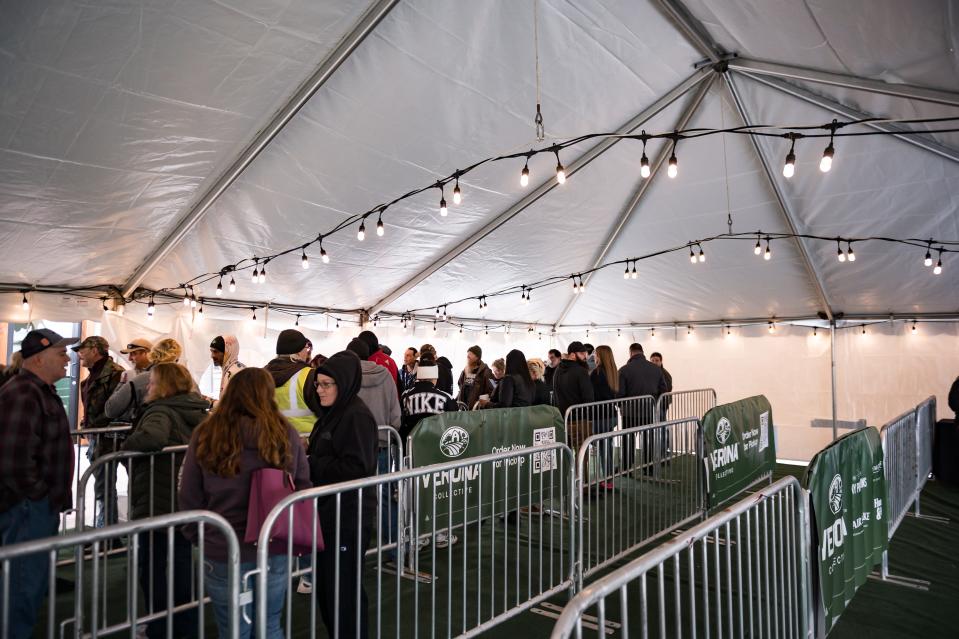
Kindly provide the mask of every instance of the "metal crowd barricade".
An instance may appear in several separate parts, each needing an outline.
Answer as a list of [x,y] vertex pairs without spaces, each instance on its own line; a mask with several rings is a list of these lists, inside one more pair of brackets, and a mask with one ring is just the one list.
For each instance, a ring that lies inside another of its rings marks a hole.
[[574,405],[568,408],[564,416],[565,427],[568,444],[572,450],[577,451],[585,439],[594,434],[606,433],[616,429],[630,428],[640,425],[651,424],[658,421],[655,417],[655,399],[652,395],[640,396]]
[[916,500],[916,515],[920,514],[919,495],[933,469],[933,445],[936,420],[936,396],[930,396],[916,407],[916,424],[918,441],[917,446],[918,482]]
[[[321,618],[324,587],[334,601],[327,613],[335,637],[371,636],[381,637],[474,636],[546,599],[574,587],[574,521],[572,517],[574,470],[571,450],[561,443],[454,461],[300,491],[282,500],[266,518],[259,536],[256,575],[260,589],[266,588],[272,531],[284,519],[293,530],[293,504],[306,501],[311,505],[311,521],[298,524],[310,531],[314,542],[320,529],[316,516],[322,512],[325,551],[304,554],[308,566],[297,571],[291,539],[284,542],[289,578],[310,571],[316,578],[319,597],[311,597],[309,605],[295,605],[288,592],[283,616],[287,637],[294,626],[316,628]],[[417,515],[396,544],[368,531],[381,519],[383,504],[379,499],[373,512],[354,506],[392,481],[402,483],[401,500],[411,495]],[[257,636],[266,636],[267,618],[266,600],[259,599],[256,612]],[[403,580],[405,553],[411,553],[413,570],[428,575],[428,580]],[[560,510],[560,517],[546,516],[546,507]],[[371,542],[372,553],[357,552]],[[361,584],[371,586],[369,597]],[[429,540],[425,548],[415,542]],[[448,544],[439,548],[445,535]]]
[[[96,504],[98,497],[89,485],[91,479],[100,469],[104,474],[104,480],[107,485],[116,485],[120,467],[124,469],[128,479],[127,494],[127,504],[135,498],[133,477],[134,473],[147,472],[149,479],[149,516],[155,516],[154,496],[158,471],[169,470],[169,489],[175,500],[179,467],[188,445],[174,446],[151,452],[123,451],[108,454],[98,458],[86,469],[79,480],[77,492],[74,498],[77,505],[76,512],[77,517],[76,528],[81,531],[89,526],[86,522],[88,504]],[[112,512],[113,505],[110,500],[103,500],[104,504],[106,521],[127,519],[130,508],[120,508],[118,503],[116,512]]]
[[701,420],[707,411],[717,406],[717,398],[715,390],[711,388],[698,389],[665,393],[657,399],[656,408],[656,421],[669,421],[693,417]]
[[[584,441],[577,454],[577,477],[579,581],[640,548],[654,539],[702,518],[705,513],[703,428],[699,420],[694,418],[625,429],[592,436]],[[599,473],[589,473],[590,459],[598,459]]]
[[594,629],[597,637],[604,637],[614,628],[618,636],[697,637],[811,637],[813,632],[811,572],[809,568],[810,529],[804,492],[795,478],[786,477],[752,495],[586,587],[567,604],[554,627],[551,638],[583,637],[583,628]]
[[[178,623],[196,625],[196,637],[204,637],[206,611],[203,597],[197,595],[204,592],[206,540],[213,531],[226,539],[228,550],[227,602],[231,638],[238,639],[239,565],[239,542],[230,524],[218,514],[205,511],[186,511],[107,527],[34,540],[0,548],[0,637],[11,636],[11,587],[18,587],[11,580],[12,562],[32,561],[38,565],[29,567],[48,571],[47,603],[40,612],[33,636],[58,637],[92,637],[124,634],[134,638],[138,626],[151,622],[166,622],[168,631]],[[167,593],[158,593],[163,605],[154,606],[153,593],[144,593],[145,607],[141,609],[137,575],[142,566],[141,545],[151,543],[149,539],[161,539],[172,555],[177,528],[186,525],[197,526],[197,551],[192,558],[189,577],[192,590],[190,600],[176,602],[173,589],[173,561],[164,566],[154,566],[151,560],[146,570],[166,571]],[[62,554],[73,554],[72,568],[56,570],[57,557]],[[104,548],[121,545],[129,549],[123,556],[108,558]],[[73,582],[68,591],[63,588],[64,582]]]
[[[99,435],[106,437],[114,437],[126,435],[131,431],[131,424],[118,423],[109,427],[97,428],[91,428],[69,431],[73,449],[73,476],[71,480],[74,487],[74,498],[79,494],[80,481],[85,468],[88,464],[85,451],[90,444],[90,438]],[[71,516],[76,520],[77,510],[75,500],[74,507],[61,514],[59,531],[63,533],[74,528],[80,528],[75,520],[72,527],[70,523]]]

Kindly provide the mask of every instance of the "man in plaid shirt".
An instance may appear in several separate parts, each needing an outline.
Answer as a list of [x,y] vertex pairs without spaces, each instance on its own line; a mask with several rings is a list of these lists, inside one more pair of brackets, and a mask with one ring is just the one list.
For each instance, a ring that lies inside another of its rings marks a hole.
[[[71,481],[73,470],[72,447],[67,416],[53,383],[65,376],[69,359],[65,346],[76,342],[78,338],[64,338],[48,328],[29,332],[21,344],[23,363],[20,373],[0,389],[0,496],[0,547],[56,535],[60,513],[72,507]],[[10,561],[10,593],[3,593],[0,582],[0,596],[9,600],[8,635],[11,639],[30,636],[48,584],[48,553],[39,553]]]

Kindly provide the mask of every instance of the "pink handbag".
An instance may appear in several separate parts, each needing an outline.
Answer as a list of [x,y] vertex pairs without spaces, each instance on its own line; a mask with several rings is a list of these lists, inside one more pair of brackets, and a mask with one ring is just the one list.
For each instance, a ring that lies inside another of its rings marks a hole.
[[[278,553],[286,553],[291,535],[294,555],[312,554],[313,546],[313,521],[316,521],[316,534],[315,547],[317,551],[324,551],[324,543],[318,515],[314,513],[313,500],[301,500],[295,502],[281,513],[275,521],[270,538],[270,551]],[[253,472],[251,478],[249,507],[244,542],[256,544],[264,521],[271,511],[281,500],[295,492],[295,487],[291,475],[286,471],[270,468],[262,468]],[[292,527],[290,521],[290,512],[292,508]]]

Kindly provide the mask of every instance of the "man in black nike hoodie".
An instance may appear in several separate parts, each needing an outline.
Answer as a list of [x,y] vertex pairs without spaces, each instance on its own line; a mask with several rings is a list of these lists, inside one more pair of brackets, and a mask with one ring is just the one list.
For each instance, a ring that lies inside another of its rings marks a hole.
[[570,406],[594,401],[593,388],[589,378],[589,372],[586,362],[587,350],[581,342],[575,340],[568,346],[567,357],[561,361],[557,367],[553,377],[554,396],[556,404],[561,414],[565,417],[566,411]]
[[[353,352],[342,351],[330,357],[316,372],[316,393],[320,403],[319,417],[309,438],[308,455],[312,484],[317,487],[375,475],[377,459],[377,423],[368,407],[358,396],[362,383],[361,361]],[[340,503],[339,548],[336,544],[337,524],[335,494],[318,499],[318,510],[326,547],[317,557],[316,593],[322,617],[330,636],[334,636],[338,616],[339,636],[367,638],[368,599],[362,584],[362,574],[355,569],[369,545],[375,519],[376,489],[363,490],[363,504],[358,503],[357,490],[343,492]],[[357,605],[359,609],[360,629],[356,628]],[[339,582],[336,577],[337,553],[339,557]],[[360,587],[360,602],[355,600],[356,587]],[[335,594],[339,588],[339,605],[335,606]]]

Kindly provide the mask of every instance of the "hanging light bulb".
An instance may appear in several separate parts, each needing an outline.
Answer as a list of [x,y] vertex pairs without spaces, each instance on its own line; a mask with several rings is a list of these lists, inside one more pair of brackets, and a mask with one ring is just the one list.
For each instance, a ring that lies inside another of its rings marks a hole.
[[651,173],[649,164],[649,160],[646,154],[646,148],[647,138],[644,130],[642,136],[643,148],[642,155],[640,161],[640,173],[641,177],[645,179],[649,177]]
[[256,309],[255,307],[251,307],[252,309],[252,316],[251,320],[252,322],[256,322],[257,320],[256,313]]
[[861,333],[862,335],[866,335],[866,328],[865,324],[863,324]]
[[703,248],[698,243],[697,245],[699,249],[698,260],[701,264],[702,263],[706,261],[706,257]]
[[197,307],[197,299],[195,295],[191,293],[190,305],[192,309]]
[[326,251],[325,250],[322,245],[322,241],[321,240],[320,246],[320,250],[321,260],[324,264],[328,264],[330,262],[330,258]]
[[696,264],[697,262],[697,258],[694,252],[693,251],[692,246],[690,246],[690,253],[689,257],[692,264]]
[[585,290],[585,283],[583,280],[582,276],[580,274],[579,279],[579,287],[580,293],[584,292]]
[[575,279],[575,275],[573,278],[573,290],[574,294],[578,294],[580,292],[576,278]]
[[147,314],[148,320],[152,320],[154,316],[155,312],[155,304],[152,295],[147,307]]
[[562,164],[558,155],[558,151],[554,151],[557,160],[556,173],[556,179],[559,184],[564,184],[566,180],[566,174],[565,169]]
[[357,241],[364,241],[366,232],[365,225],[365,218],[361,218],[361,222],[357,232]]
[[636,263],[634,260],[631,273],[631,278],[635,280],[636,279],[638,278],[638,273],[636,267]]
[[768,261],[771,260],[771,251],[770,240],[767,236],[766,240],[766,244],[765,251],[763,256],[764,260]]
[[439,207],[440,215],[444,217],[448,215],[448,210],[446,200],[441,187],[441,198]]
[[301,261],[301,266],[303,270],[307,270],[309,267],[309,260],[304,248],[302,252]]
[[690,324],[687,328],[687,336],[691,336],[693,330],[691,325]]
[[383,237],[385,233],[385,229],[380,213],[380,217],[378,219],[376,229],[377,236]]
[[182,302],[183,300],[183,305],[188,308],[190,305],[190,299],[189,294],[185,292],[184,295]]
[[915,319],[912,324],[911,331],[911,332],[914,336],[917,332],[917,327]]
[[261,267],[260,271],[257,282],[261,284],[265,283],[266,279],[266,262],[263,263],[265,264]]
[[847,258],[850,263],[856,261],[856,256],[851,246],[851,242],[847,242]]
[[814,327],[813,334],[814,337],[817,337],[818,335],[818,327]]
[[435,319],[433,322],[433,331],[436,332],[437,330],[437,323]]
[[21,305],[23,310],[29,310],[30,306],[28,299],[25,292],[24,292],[22,296],[22,300]]
[[223,290],[222,276],[221,276],[218,282],[215,293],[217,297],[222,296]]
[[107,299],[109,298],[103,297],[105,298],[101,298],[101,306],[103,311],[108,311],[109,309],[108,305],[107,304]]
[[942,270],[942,260],[941,258],[942,252],[940,249],[937,262],[932,272],[936,275],[941,274]]
[[775,333],[776,329],[776,327],[774,323],[770,321],[768,324],[768,332],[771,334]]
[[462,200],[462,196],[460,188],[458,182],[458,177],[456,177],[453,192],[453,203],[458,206]]
[[726,337],[731,336],[731,327],[728,325],[726,325]]
[[760,240],[759,236],[757,236],[757,241],[754,248],[754,254],[758,256],[762,252]]
[[202,299],[195,319],[199,322],[203,322],[202,321],[204,317],[203,315],[204,311],[202,303]]
[[786,157],[783,169],[783,175],[786,179],[793,177],[795,170],[795,165],[796,157],[794,152],[795,140],[795,134],[788,134],[792,141],[790,149]]
[[830,126],[830,139],[829,144],[824,151],[820,164],[820,171],[824,173],[830,171],[832,165],[834,154],[833,138],[837,127],[837,122],[834,118],[831,128]]
[[629,279],[630,277],[629,266],[629,262],[627,262],[625,267],[624,274],[624,279]]
[[231,278],[229,285],[229,291],[232,293],[236,291],[236,284],[235,280],[232,275]]
[[338,330],[340,327],[340,323],[338,318],[337,317],[335,326]]
[[840,241],[837,238],[837,257],[838,261],[842,263],[846,261],[846,256],[841,247]]
[[927,249],[924,260],[924,264],[927,268],[928,267],[932,266],[933,262],[932,263],[932,258],[930,250]]
[[298,313],[295,317],[295,327],[297,327],[299,326],[299,322],[300,316]]
[[675,152],[677,139],[678,138],[674,137],[670,156],[668,162],[668,166],[667,173],[668,177],[673,178],[677,177],[678,173],[678,161]]
[[524,187],[528,186],[529,182],[529,178],[530,172],[528,166],[528,157],[521,172],[520,183],[521,186]]
[[524,286],[522,296],[522,301],[523,305],[528,304],[528,300],[526,290]]
[[651,331],[651,338],[655,338],[655,328],[652,328]]

